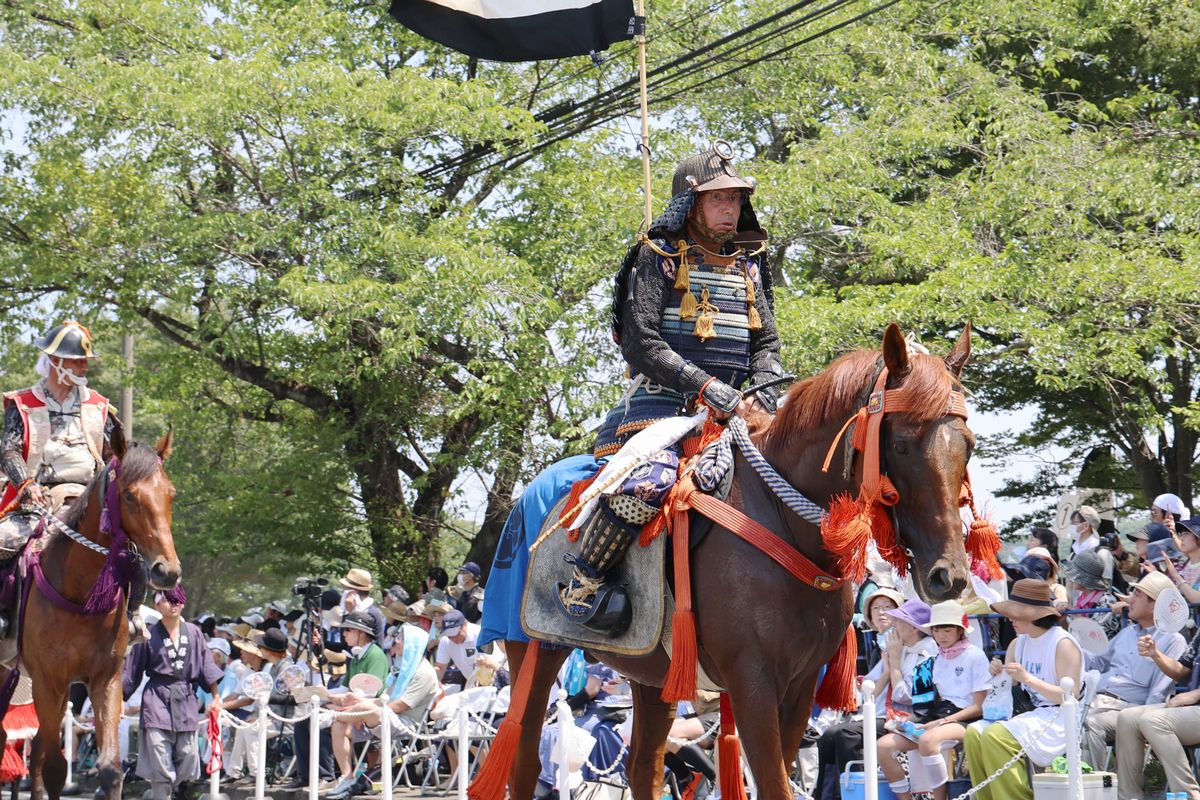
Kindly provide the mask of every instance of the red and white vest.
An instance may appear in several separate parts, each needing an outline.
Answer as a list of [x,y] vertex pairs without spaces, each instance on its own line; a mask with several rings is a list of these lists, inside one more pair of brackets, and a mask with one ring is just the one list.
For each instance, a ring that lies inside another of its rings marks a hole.
[[[29,476],[35,476],[42,464],[43,455],[52,434],[49,411],[41,384],[24,390],[5,393],[3,397],[4,409],[14,405],[20,414],[24,425],[23,455]],[[85,444],[97,468],[103,463],[104,431],[110,404],[105,397],[85,387],[80,387],[80,422]],[[5,482],[3,496],[0,500],[0,508],[6,507],[15,497],[19,487]]]

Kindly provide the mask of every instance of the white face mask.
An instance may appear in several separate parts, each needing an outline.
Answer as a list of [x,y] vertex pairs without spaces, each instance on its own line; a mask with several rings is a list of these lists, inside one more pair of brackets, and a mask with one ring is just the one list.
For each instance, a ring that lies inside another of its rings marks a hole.
[[456,585],[461,589],[466,588],[467,583],[466,576],[462,574],[459,574],[456,579]]
[[1075,539],[1079,539],[1083,535],[1086,523],[1081,523],[1072,525],[1072,537]]
[[366,646],[359,645],[351,647],[350,651],[352,656],[356,658],[360,657],[366,651]]

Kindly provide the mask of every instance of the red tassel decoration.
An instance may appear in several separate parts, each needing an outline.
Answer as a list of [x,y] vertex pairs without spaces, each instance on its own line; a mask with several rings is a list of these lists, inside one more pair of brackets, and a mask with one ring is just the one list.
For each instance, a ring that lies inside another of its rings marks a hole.
[[647,546],[663,533],[667,526],[667,520],[668,512],[665,508],[643,526],[639,539],[639,545],[643,547]]
[[825,549],[835,557],[840,576],[848,581],[860,583],[865,575],[865,561],[866,547],[872,531],[872,512],[861,503],[844,494],[835,497],[831,502],[829,511],[822,523],[822,535]]
[[722,798],[730,800],[747,800],[743,778],[739,736],[738,738],[731,702],[727,693],[722,693],[720,700],[720,721],[721,733],[718,740],[719,784]]
[[824,676],[815,694],[815,700],[821,707],[844,711],[853,711],[857,709],[857,698],[855,690],[855,683],[857,652],[857,642],[854,629],[850,626],[827,668]]
[[522,730],[521,722],[526,709],[537,664],[540,641],[530,640],[526,648],[526,653],[512,691],[508,712],[493,740],[490,750],[474,780],[467,789],[469,800],[504,800],[510,773],[516,757]]
[[687,497],[689,488],[693,489],[691,478],[687,477],[675,485],[670,495],[669,506],[673,514],[671,530],[675,576],[675,597],[676,607],[672,619],[672,646],[671,661],[661,694],[662,701],[670,703],[694,699],[696,691],[698,647],[695,617],[692,608],[689,558],[689,523],[686,503],[676,501]]
[[1001,542],[994,526],[990,520],[977,518],[972,522],[966,542],[966,549],[972,560],[977,560],[985,565],[992,580],[1002,578],[1004,573],[997,559],[997,555],[1001,547]]

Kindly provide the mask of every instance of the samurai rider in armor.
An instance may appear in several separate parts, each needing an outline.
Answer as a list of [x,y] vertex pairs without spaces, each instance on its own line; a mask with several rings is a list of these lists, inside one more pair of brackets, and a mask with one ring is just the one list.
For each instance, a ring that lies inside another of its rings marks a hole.
[[[774,413],[779,392],[772,386],[745,400],[738,389],[776,379],[783,374],[773,310],[773,291],[765,255],[767,235],[759,226],[750,201],[756,182],[736,173],[731,145],[720,140],[709,150],[683,160],[674,172],[671,199],[664,213],[651,224],[647,236],[629,250],[615,280],[612,314],[613,334],[633,375],[623,403],[609,414],[598,436],[596,458],[613,456],[632,435],[660,420],[688,412],[700,398],[719,421],[757,408]],[[677,476],[680,454],[678,445],[654,454],[633,469],[616,492],[602,495],[597,509],[584,523],[579,556],[565,556],[574,567],[570,582],[557,585],[561,606],[567,615],[589,629],[618,637],[633,619],[626,588],[604,580],[649,520],[657,515]]]
[[[117,421],[106,398],[87,387],[87,375],[91,362],[97,358],[89,329],[76,321],[67,321],[48,330],[33,343],[40,353],[35,369],[42,379],[32,387],[3,394],[4,417],[0,441],[0,483],[3,487],[0,511],[0,561],[8,559],[31,535],[42,511],[69,507],[111,455],[108,444]],[[9,626],[7,617],[0,614],[0,636],[6,635]],[[137,605],[131,597],[130,609]]]

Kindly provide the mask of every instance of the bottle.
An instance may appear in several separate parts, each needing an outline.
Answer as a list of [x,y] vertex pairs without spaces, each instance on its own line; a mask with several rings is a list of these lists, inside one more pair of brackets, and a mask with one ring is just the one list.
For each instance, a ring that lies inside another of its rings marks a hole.
[[1010,719],[1013,712],[1011,678],[1008,674],[1003,672],[990,679],[989,687],[982,706],[982,716],[985,721],[991,722]]

